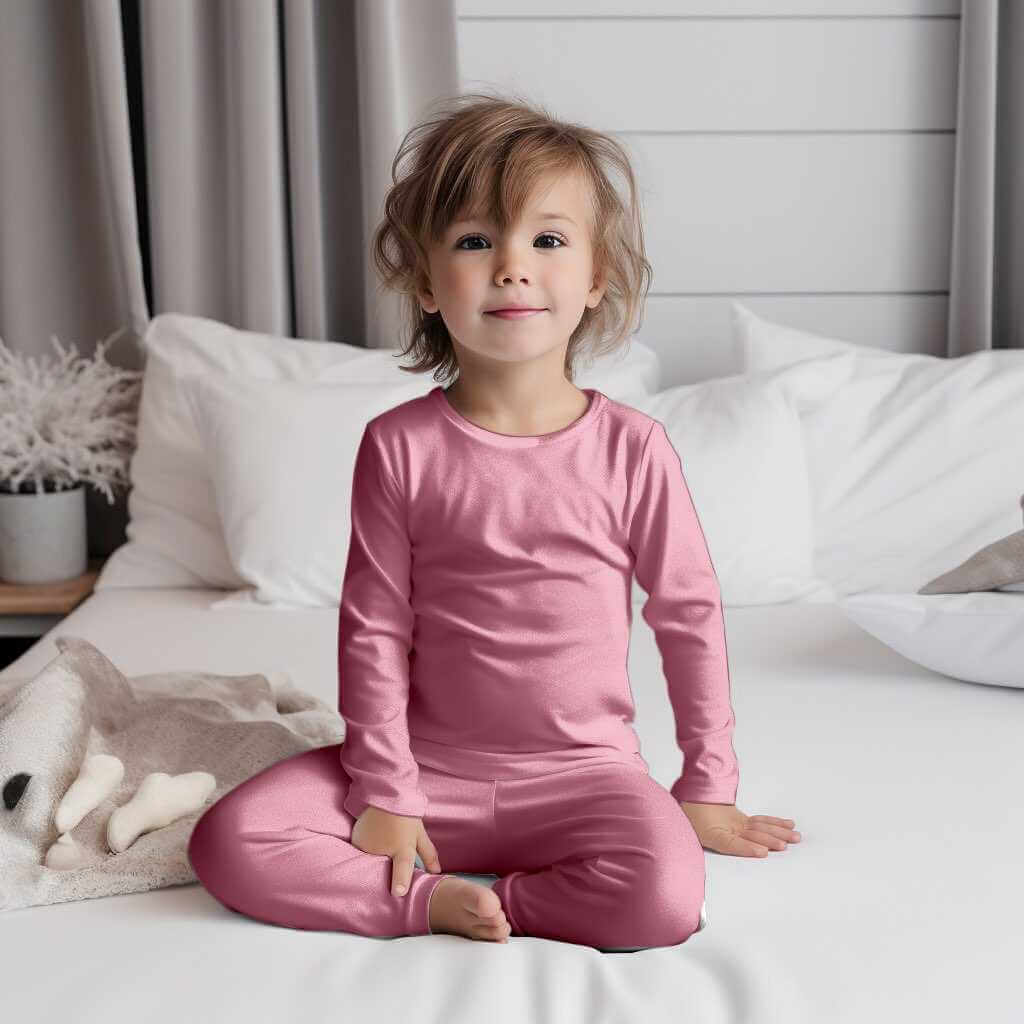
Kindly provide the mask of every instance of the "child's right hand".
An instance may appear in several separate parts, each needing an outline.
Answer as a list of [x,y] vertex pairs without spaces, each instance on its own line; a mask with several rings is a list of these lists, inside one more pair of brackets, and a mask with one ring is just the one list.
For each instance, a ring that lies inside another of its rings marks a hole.
[[402,896],[408,892],[415,864],[415,855],[419,853],[427,870],[440,873],[442,869],[436,849],[427,834],[421,818],[393,814],[369,804],[353,825],[350,842],[360,850],[371,854],[386,855],[392,858],[391,894]]

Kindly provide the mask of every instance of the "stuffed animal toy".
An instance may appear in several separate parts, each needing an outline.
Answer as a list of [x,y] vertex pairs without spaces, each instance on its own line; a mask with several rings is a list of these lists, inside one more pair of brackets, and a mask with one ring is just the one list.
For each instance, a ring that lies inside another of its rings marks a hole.
[[0,910],[139,891],[197,881],[187,857],[187,841],[204,807],[267,766],[305,750],[341,742],[345,724],[335,709],[293,686],[285,673],[224,676],[193,670],[142,676],[129,680],[97,648],[82,638],[57,636],[58,655],[31,680],[0,679]]

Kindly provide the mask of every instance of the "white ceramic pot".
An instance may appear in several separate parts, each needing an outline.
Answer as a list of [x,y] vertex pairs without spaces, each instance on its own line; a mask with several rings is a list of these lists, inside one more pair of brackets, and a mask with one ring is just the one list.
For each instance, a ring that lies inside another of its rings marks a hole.
[[0,491],[0,581],[19,584],[57,582],[81,576],[88,568],[88,554],[85,485],[81,482],[72,488],[53,492],[33,493],[9,493]]

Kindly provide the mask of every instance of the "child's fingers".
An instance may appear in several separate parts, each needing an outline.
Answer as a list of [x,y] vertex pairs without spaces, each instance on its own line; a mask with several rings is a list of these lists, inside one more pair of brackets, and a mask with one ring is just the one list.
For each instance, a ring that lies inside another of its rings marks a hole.
[[787,849],[787,845],[786,841],[768,833],[762,830],[748,828],[743,833],[745,838],[754,842],[759,845],[768,849],[781,850]]
[[750,821],[767,823],[789,829],[793,829],[796,823],[791,819],[786,819],[773,816],[763,815],[753,815],[748,817]]
[[759,833],[785,841],[799,841],[801,834],[789,828],[766,823],[756,818],[751,818],[746,830],[746,834],[753,832]]
[[427,870],[439,872],[442,870],[437,851],[425,830],[421,830],[417,851],[420,855]]
[[770,852],[768,847],[756,842],[736,837],[735,848],[729,852],[736,853],[743,856],[762,857],[767,856]]
[[711,849],[721,853],[737,856],[758,857],[763,857],[768,855],[770,851],[766,846],[745,837],[751,833],[745,832],[743,836],[733,832],[718,831],[714,832],[708,841]]
[[408,891],[415,862],[414,854],[410,849],[405,849],[392,856],[393,863],[392,882],[392,894],[402,896]]

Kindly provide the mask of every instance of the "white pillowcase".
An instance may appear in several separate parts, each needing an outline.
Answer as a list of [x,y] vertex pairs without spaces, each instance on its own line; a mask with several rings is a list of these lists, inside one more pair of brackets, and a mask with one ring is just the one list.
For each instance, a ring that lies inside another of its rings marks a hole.
[[235,379],[310,381],[344,378],[369,384],[403,379],[392,353],[339,343],[293,339],[247,331],[204,318],[168,313],[152,318],[142,341],[146,355],[138,420],[137,443],[130,465],[129,519],[126,530],[128,541],[112,553],[95,584],[96,591],[110,587],[208,587],[233,589],[246,585],[231,564],[224,541],[200,437],[183,394],[183,381],[216,372],[226,373]]
[[[813,563],[813,533],[808,480],[799,417],[779,387],[768,377],[737,375],[666,389],[643,404],[643,411],[662,422],[679,457],[720,584],[723,604],[734,606],[778,603],[787,601],[830,602],[836,598],[830,586],[815,577]],[[644,600],[643,593],[634,579],[634,603]]]
[[581,361],[577,364],[573,384],[580,389],[594,388],[616,401],[636,408],[661,388],[661,372],[660,359],[655,350],[642,342],[638,335],[633,335],[625,348],[587,362]]
[[836,603],[853,621],[901,655],[925,667],[954,678],[971,682],[1024,688],[1024,594],[984,591],[946,595],[934,595],[866,593],[843,597]]
[[800,414],[807,457],[815,530],[815,565],[818,575],[831,583],[838,596],[870,590],[913,593],[931,579],[957,566],[981,547],[1019,529],[1019,496],[1024,490],[1024,350],[995,350],[949,359],[920,354],[903,354],[818,336],[765,321],[738,303],[733,304],[736,339],[746,372],[769,374],[785,391]]
[[[233,565],[219,518],[214,489],[191,408],[184,398],[185,382],[221,372],[237,382],[346,383],[364,388],[367,401],[376,408],[384,395],[397,401],[423,394],[437,384],[431,376],[403,373],[398,350],[371,350],[341,342],[294,339],[238,329],[211,319],[166,312],[151,320],[142,342],[146,354],[136,447],[130,466],[127,541],[107,559],[93,589],[133,587],[208,587],[237,590],[249,584]],[[659,386],[660,368],[656,353],[634,336],[627,347],[578,371],[576,381],[580,387],[594,387],[619,400],[633,405]],[[353,423],[356,445],[364,424]]]
[[211,472],[219,515],[232,565],[248,588],[214,603],[213,607],[336,607],[339,603],[350,534],[351,483],[357,449],[367,421],[413,396],[423,379],[400,380],[389,386],[235,379],[219,373],[184,381],[186,396],[193,406]]

